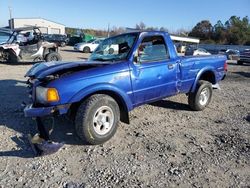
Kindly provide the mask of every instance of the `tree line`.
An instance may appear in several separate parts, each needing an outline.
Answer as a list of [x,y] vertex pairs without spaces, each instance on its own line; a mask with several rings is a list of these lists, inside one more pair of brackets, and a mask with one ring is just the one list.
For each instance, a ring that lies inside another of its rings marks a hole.
[[223,44],[244,45],[250,45],[250,26],[249,19],[247,16],[242,18],[235,16],[231,16],[224,24],[219,20],[213,27],[209,20],[204,20],[196,24],[188,35],[188,36],[200,38],[203,43],[210,43]]
[[134,28],[117,27],[115,26],[112,27],[107,29],[108,30],[94,29],[84,29],[76,28],[66,27],[65,30],[66,34],[70,35],[71,36],[77,35],[84,34],[84,33],[99,37],[103,37],[112,36],[123,33],[130,29],[143,30],[153,30],[164,31],[168,31],[167,28],[162,27],[158,28],[159,27],[146,26],[146,24],[142,22],[141,22],[137,24],[136,24]]
[[[246,16],[242,18],[235,16],[231,16],[224,24],[220,20],[213,26],[209,20],[203,20],[198,23],[193,27],[191,31],[188,31],[184,29],[179,29],[171,34],[178,34],[176,35],[195,37],[200,39],[202,43],[215,44],[223,44],[246,45],[250,45],[250,27],[249,18]],[[90,34],[99,37],[104,37],[111,36],[125,32],[129,28],[119,27],[114,26],[106,30],[86,29],[66,28],[66,33],[72,35],[84,33]],[[146,24],[142,22],[135,24],[134,29],[145,30],[149,30],[168,31],[168,29],[164,27],[157,28],[159,27],[146,26]]]

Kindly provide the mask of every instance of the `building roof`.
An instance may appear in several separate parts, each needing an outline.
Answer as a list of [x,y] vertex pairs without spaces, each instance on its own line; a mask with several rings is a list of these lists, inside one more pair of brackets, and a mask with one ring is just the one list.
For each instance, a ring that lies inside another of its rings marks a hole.
[[64,26],[65,26],[65,25],[58,22],[57,22],[47,19],[39,17],[32,17],[34,18],[30,17],[31,18],[26,17],[28,18],[12,18],[9,20],[22,19],[39,19],[51,22]]

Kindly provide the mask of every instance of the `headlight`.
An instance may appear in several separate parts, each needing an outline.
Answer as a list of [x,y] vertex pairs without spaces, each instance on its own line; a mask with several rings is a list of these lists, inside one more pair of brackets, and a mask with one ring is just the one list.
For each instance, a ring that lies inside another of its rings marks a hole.
[[57,90],[54,88],[46,88],[39,86],[37,87],[36,88],[36,100],[39,102],[44,103],[51,102],[55,102],[59,101],[59,96]]

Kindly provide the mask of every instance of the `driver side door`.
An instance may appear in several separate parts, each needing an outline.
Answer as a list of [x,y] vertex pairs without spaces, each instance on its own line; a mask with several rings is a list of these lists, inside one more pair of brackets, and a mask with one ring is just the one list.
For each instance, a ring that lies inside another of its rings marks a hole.
[[165,42],[164,37],[159,35],[160,36],[146,36],[139,45],[135,56],[133,65],[131,67],[131,77],[134,96],[134,102],[135,106],[153,101],[169,96],[174,95],[177,91],[177,85],[176,87],[177,79],[177,70],[178,68],[176,62],[169,57],[168,48]]

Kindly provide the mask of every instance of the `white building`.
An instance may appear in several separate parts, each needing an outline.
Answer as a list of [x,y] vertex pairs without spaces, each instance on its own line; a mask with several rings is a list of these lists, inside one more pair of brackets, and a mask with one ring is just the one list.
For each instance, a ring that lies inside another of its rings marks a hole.
[[40,27],[41,32],[43,33],[52,34],[65,34],[65,25],[54,22],[46,19],[40,18],[13,18],[9,20],[9,26],[12,30],[13,29],[21,27],[34,26]]

